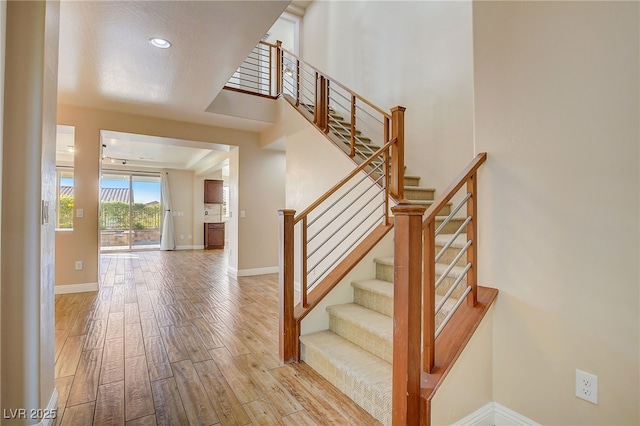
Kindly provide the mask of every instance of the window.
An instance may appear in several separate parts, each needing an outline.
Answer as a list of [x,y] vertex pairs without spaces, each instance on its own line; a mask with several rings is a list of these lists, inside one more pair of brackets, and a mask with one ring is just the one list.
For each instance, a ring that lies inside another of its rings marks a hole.
[[57,199],[56,208],[57,218],[56,229],[73,229],[73,224],[74,200],[74,196],[73,192],[74,188],[73,170],[62,170],[58,169],[56,172],[57,188]]
[[74,207],[74,154],[75,150],[74,143],[74,138],[75,128],[70,126],[57,125],[56,152],[56,223],[56,229],[73,229]]

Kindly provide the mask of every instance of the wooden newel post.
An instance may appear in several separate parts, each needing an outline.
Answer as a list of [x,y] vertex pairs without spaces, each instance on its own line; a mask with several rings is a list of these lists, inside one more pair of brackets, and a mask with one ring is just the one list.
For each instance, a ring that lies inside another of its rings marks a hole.
[[297,360],[297,344],[298,338],[296,322],[294,316],[294,220],[295,210],[287,209],[279,210],[279,229],[280,235],[279,258],[279,355],[281,360],[285,362],[292,362]]
[[398,199],[404,199],[404,115],[406,108],[401,106],[397,106],[391,109],[392,115],[392,133],[391,137],[397,139],[397,141],[392,147],[392,164],[391,171],[392,175],[391,184],[391,194]]
[[422,216],[425,211],[425,206],[401,204],[391,209],[395,219],[394,254],[394,303],[393,326],[393,367],[392,420],[393,426],[418,425],[420,417],[421,342],[422,266]]
[[278,40],[276,43],[276,76],[275,74],[276,81],[276,85],[277,95],[282,94],[283,92],[283,59],[282,42]]
[[319,128],[326,133],[328,129],[328,80],[321,74],[317,73],[316,80],[316,94],[315,117],[316,123]]

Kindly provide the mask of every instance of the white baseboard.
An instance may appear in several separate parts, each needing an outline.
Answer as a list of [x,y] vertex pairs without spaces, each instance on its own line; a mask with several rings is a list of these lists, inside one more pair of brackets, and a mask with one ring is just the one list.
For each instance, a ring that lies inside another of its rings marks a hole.
[[237,276],[252,276],[270,274],[279,273],[279,269],[278,265],[273,267],[258,268],[237,270]]
[[98,282],[94,283],[73,284],[67,285],[56,285],[54,288],[54,294],[59,294],[78,293],[87,292],[98,291]]
[[[56,419],[58,411],[58,400],[59,396],[58,392],[56,388],[54,388],[51,397],[47,406],[42,413],[44,418],[42,418],[36,426],[54,426]],[[59,423],[61,420],[59,418]]]
[[495,412],[494,424],[497,426],[508,426],[512,425],[529,426],[540,426],[540,424],[506,407],[494,402]]
[[279,266],[273,267],[258,268],[248,269],[244,269],[238,270],[232,267],[228,267],[228,274],[235,278],[240,277],[261,275],[277,273],[279,272]]
[[538,423],[506,407],[494,402],[490,402],[452,425],[455,426],[511,426],[515,425],[522,426],[540,426]]
[[191,250],[204,249],[204,245],[180,245],[176,246],[175,250]]

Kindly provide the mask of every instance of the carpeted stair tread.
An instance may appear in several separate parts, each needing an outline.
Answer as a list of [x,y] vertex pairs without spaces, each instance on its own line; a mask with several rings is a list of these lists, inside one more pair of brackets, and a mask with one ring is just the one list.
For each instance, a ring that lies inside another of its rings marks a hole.
[[[391,317],[382,314],[354,303],[345,303],[347,304],[331,305],[326,308],[330,315],[340,318],[353,324],[359,328],[377,336],[390,342],[392,341],[393,327],[393,321]],[[347,338],[349,336],[342,336]]]
[[369,279],[367,280],[363,280],[352,282],[351,285],[356,288],[366,290],[372,293],[391,298],[393,298],[393,284],[387,281],[380,280],[376,279]]
[[404,186],[405,191],[410,190],[417,191],[434,192],[437,190],[434,188],[425,187],[417,186]]
[[379,257],[374,259],[374,261],[375,263],[387,266],[394,266],[394,257],[392,256],[387,256],[385,257]]
[[375,311],[381,314],[391,317],[393,316],[393,284],[388,281],[377,279],[370,279],[352,282],[354,298],[353,296],[353,302],[371,310]]
[[391,364],[372,354],[329,330],[325,330],[300,336],[302,355],[303,360],[383,424],[391,425],[392,368]]
[[[452,278],[456,278],[460,276],[462,273],[464,269],[464,267],[458,266],[454,266],[451,271],[450,271],[448,276]],[[435,270],[436,276],[438,276],[442,274],[446,270],[449,265],[441,263],[436,263],[435,266]]]
[[325,330],[300,336],[300,341],[306,346],[311,347],[320,352],[327,355],[329,359],[334,359],[336,367],[344,367],[345,373],[353,376],[358,377],[374,386],[382,385],[390,390],[391,380],[391,364],[372,354],[340,336],[328,330]]
[[[435,242],[437,247],[442,247],[448,243],[452,239],[453,234],[440,234],[435,237]],[[455,248],[463,248],[467,241],[467,233],[461,233],[455,240],[450,247]]]

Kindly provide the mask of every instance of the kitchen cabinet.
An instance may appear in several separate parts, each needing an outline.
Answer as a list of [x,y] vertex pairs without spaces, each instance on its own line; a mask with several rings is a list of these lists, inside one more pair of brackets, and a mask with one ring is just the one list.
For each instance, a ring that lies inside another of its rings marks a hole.
[[215,180],[205,179],[204,182],[204,204],[223,204],[223,180]]
[[204,243],[205,249],[220,249],[224,248],[225,234],[225,223],[204,223]]

